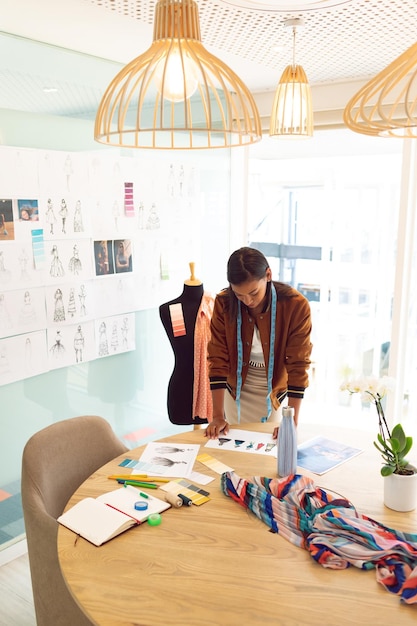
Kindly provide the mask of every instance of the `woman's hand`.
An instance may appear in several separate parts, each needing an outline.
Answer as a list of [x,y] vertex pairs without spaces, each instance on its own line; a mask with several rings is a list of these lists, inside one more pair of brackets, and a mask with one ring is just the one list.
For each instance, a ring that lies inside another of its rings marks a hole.
[[273,439],[277,439],[278,436],[279,426],[277,426],[274,428],[273,435]]
[[227,421],[223,418],[215,418],[210,422],[205,431],[205,436],[211,439],[215,439],[219,437],[220,433],[225,435],[228,433],[230,426]]

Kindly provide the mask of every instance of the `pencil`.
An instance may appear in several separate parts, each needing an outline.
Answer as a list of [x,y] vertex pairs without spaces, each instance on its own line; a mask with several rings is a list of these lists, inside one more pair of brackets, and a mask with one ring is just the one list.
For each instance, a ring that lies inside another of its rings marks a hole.
[[145,488],[157,489],[158,485],[148,482],[143,482],[131,480],[122,479],[118,479],[118,484],[130,485],[138,487]]
[[144,482],[161,482],[166,483],[171,481],[165,478],[148,476],[147,475],[131,474],[129,475],[112,475],[108,476],[109,479],[124,480],[138,480]]

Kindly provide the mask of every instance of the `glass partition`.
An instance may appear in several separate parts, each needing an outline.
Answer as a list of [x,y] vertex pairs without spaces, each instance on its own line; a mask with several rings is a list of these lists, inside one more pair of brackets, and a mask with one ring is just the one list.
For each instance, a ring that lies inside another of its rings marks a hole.
[[[310,381],[303,408],[302,419],[315,422],[330,421],[347,426],[355,425],[375,431],[377,422],[373,407],[361,406],[360,399],[338,389],[346,377],[370,374],[381,376],[388,373],[391,341],[392,314],[400,198],[402,155],[402,141],[365,138],[348,131],[321,131],[310,142],[295,142],[289,148],[284,141],[273,142],[266,140],[266,145],[250,148],[248,223],[248,242],[263,250],[269,259],[275,278],[291,284],[310,300],[313,322],[313,348]],[[369,418],[363,412],[371,411]]]

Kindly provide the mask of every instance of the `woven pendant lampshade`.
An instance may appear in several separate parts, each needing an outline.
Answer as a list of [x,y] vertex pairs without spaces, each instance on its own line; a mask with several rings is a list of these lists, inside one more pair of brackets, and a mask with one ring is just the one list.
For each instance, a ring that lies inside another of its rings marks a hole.
[[345,108],[343,118],[347,127],[356,132],[367,135],[406,138],[417,138],[417,42],[407,50],[364,86],[348,103]]
[[287,137],[309,137],[313,135],[313,116],[311,90],[304,69],[300,66],[295,64],[295,45],[296,27],[302,24],[302,20],[298,19],[294,19],[285,21],[285,26],[293,26],[293,63],[285,68],[277,87],[273,104],[270,122],[270,136]]
[[220,60],[205,49],[201,42],[198,9],[194,0],[158,0],[155,11],[153,42],[149,49],[128,64],[113,80],[108,87],[98,108],[95,124],[95,140],[108,145],[133,148],[178,149],[203,149],[246,145],[259,141],[262,135],[259,114],[253,97],[240,78]]

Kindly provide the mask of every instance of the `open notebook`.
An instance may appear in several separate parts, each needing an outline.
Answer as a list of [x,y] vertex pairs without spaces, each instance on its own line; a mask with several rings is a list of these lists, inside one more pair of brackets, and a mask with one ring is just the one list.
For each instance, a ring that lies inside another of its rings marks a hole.
[[[133,487],[125,487],[101,495],[96,498],[85,498],[58,517],[57,521],[71,530],[97,546],[101,545],[130,528],[147,520],[149,515],[162,512],[170,507],[169,503],[148,494],[146,499],[140,495],[140,491]],[[135,504],[140,501],[148,505],[146,510],[135,510]]]

